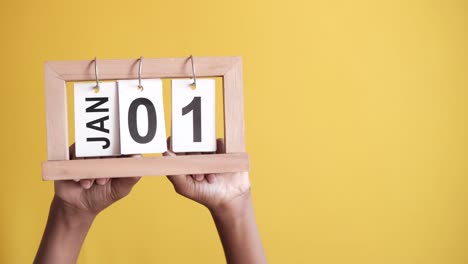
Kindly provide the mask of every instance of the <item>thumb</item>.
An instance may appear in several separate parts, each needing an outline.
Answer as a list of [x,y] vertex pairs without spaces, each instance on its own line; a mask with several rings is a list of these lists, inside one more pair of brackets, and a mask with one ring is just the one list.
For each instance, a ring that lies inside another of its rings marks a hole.
[[[167,179],[173,184],[177,191],[177,187],[180,186],[185,183],[187,179],[187,175],[167,175]],[[170,150],[168,149],[167,151],[163,153],[163,156],[176,156],[176,154]]]

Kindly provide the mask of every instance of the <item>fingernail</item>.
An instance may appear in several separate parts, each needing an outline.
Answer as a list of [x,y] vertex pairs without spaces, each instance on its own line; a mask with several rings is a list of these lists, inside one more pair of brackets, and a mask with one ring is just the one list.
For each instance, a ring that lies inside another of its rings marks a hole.
[[211,184],[216,182],[216,176],[213,174],[209,174],[206,176],[207,182]]
[[168,150],[162,154],[165,156],[176,156],[175,153],[174,153],[170,150]]
[[84,180],[82,183],[83,188],[88,189],[91,187],[91,181],[89,180]]
[[96,179],[96,183],[99,185],[104,185],[106,180],[107,179],[100,178],[98,179]]
[[196,180],[198,181],[202,181],[204,177],[204,176],[200,174],[196,174],[195,177]]

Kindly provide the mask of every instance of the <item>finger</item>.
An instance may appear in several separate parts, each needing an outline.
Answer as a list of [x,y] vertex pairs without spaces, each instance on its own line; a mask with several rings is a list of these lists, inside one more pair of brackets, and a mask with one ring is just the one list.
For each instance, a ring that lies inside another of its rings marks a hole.
[[167,139],[166,144],[167,142],[167,149],[172,151],[172,139],[170,135]]
[[[204,178],[204,174],[192,174],[192,178],[196,181],[200,182],[204,180],[205,176]],[[189,155],[199,155],[203,153],[200,152],[193,152],[191,153],[187,154]]]
[[[117,157],[119,158],[140,158],[144,155],[140,154],[127,154],[129,155],[123,155]],[[111,158],[115,158],[113,157],[108,157]]]
[[225,153],[225,148],[224,139],[220,138],[218,138],[217,141],[217,148],[216,153],[221,154]]
[[104,185],[108,183],[110,178],[98,178],[100,179],[96,179],[96,183],[99,185]]
[[76,146],[74,142],[69,148],[69,159],[72,160],[76,160],[87,159],[82,157],[77,157],[76,154]]
[[188,183],[193,183],[194,181],[194,180],[191,176],[187,175],[167,175],[166,177],[172,184],[176,189],[182,186],[184,186]]
[[204,176],[203,174],[194,174],[193,176],[194,180],[199,182],[203,181],[205,177]]
[[216,182],[217,178],[216,180],[216,174],[209,174],[205,175],[205,177],[207,181],[207,182],[211,184]]
[[82,157],[77,157],[76,154],[76,146],[74,142],[69,148],[69,159],[72,160],[76,160],[85,159]]
[[[140,158],[144,156],[141,154],[129,154],[127,155],[123,155],[116,157],[119,158]],[[106,157],[109,158],[117,158],[115,157]]]
[[[167,179],[175,186],[180,186],[185,183],[188,179],[188,178],[192,178],[190,176],[186,175],[167,175]],[[162,154],[164,155],[162,156],[176,156],[180,154],[177,154],[177,155],[168,148],[168,150]],[[168,138],[168,142],[169,140],[171,138]]]
[[84,180],[80,180],[80,184],[82,188],[86,189],[90,189],[93,183],[94,183],[94,179],[82,179]]
[[[171,136],[170,135],[167,139],[167,150],[169,150],[173,153],[176,153],[173,151],[172,140]],[[177,155],[184,155],[187,153],[183,152],[177,152]]]
[[76,158],[75,151],[75,143],[73,143],[69,148],[69,154],[70,160],[72,160]]
[[169,149],[167,151],[163,153],[163,156],[178,156],[176,154]]

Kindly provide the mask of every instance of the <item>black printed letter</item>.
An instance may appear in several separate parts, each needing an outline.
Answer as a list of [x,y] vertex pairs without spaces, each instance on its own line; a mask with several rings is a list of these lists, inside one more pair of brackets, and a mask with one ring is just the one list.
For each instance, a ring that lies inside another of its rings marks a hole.
[[85,98],[86,102],[92,101],[96,101],[98,102],[86,108],[86,112],[109,112],[109,110],[108,108],[104,108],[98,109],[99,106],[109,101],[107,97],[94,97],[92,98]]
[[[109,116],[105,116],[105,117],[100,118],[93,121],[91,121],[86,124],[86,127],[89,128],[97,130],[105,133],[109,133],[109,129],[106,129],[104,125],[104,121],[108,120],[109,118]],[[99,126],[94,125],[97,123],[99,123]]]
[[103,149],[107,149],[110,145],[110,143],[109,139],[101,137],[99,138],[87,138],[87,142],[92,142],[103,141],[105,143],[102,147]]

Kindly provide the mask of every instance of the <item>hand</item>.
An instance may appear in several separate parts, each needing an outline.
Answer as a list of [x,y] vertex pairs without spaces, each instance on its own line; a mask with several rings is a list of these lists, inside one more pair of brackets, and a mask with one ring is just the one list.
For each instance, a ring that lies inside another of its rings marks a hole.
[[[131,178],[110,178],[75,180],[69,180],[55,181],[55,194],[50,208],[48,220],[44,234],[34,262],[36,264],[67,264],[76,263],[81,248],[90,227],[97,214],[104,209],[116,201],[126,196],[141,177],[133,177]],[[74,144],[70,148],[70,156],[73,160],[75,157]]]
[[[68,208],[78,212],[93,215],[97,215],[101,211],[116,201],[126,196],[131,190],[134,185],[138,182],[141,177],[130,177],[126,178],[108,178],[92,179],[55,181],[55,195],[54,199],[60,201]],[[71,159],[76,159],[75,154],[75,145],[73,144],[70,148],[70,155]]]
[[[252,201],[251,197],[249,176],[248,172],[240,172],[238,173],[200,174],[190,175],[176,175],[167,177],[173,185],[177,193],[204,205],[210,210],[218,231],[224,250],[227,263],[234,264],[241,264],[251,263],[262,264],[267,263],[266,258],[255,221]],[[217,139],[217,153],[224,153],[224,144],[222,139]],[[163,155],[168,156],[175,156],[176,154],[169,150]],[[170,144],[170,139],[168,139],[168,149],[171,149]],[[177,155],[184,155],[183,152]]]
[[[173,185],[177,193],[204,205],[211,210],[215,210],[219,208],[234,206],[245,197],[250,196],[250,184],[248,172],[241,172],[237,173],[198,174],[190,175],[175,175],[167,177]],[[224,144],[223,139],[217,139],[217,153],[224,153]],[[175,156],[177,155],[169,150],[163,155],[168,156]],[[170,144],[170,139],[168,139],[168,149],[171,149]],[[184,155],[184,153],[180,153],[179,155]]]

